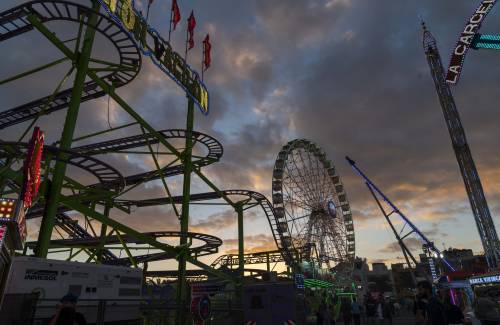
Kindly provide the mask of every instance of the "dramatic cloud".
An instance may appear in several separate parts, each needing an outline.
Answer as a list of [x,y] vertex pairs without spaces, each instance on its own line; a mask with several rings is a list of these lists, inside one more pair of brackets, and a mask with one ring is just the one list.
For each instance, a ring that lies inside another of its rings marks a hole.
[[[265,234],[259,234],[257,235],[245,236],[245,253],[254,253],[259,252],[277,250],[276,245],[274,239],[271,235]],[[225,239],[224,242],[224,247],[228,247],[225,252],[227,254],[238,254],[237,244],[238,246],[238,239]]]
[[[195,112],[195,128],[216,138],[224,145],[224,155],[221,161],[202,170],[221,189],[243,188],[270,194],[272,168],[279,149],[293,138],[307,138],[319,144],[333,161],[343,178],[353,211],[357,242],[357,255],[388,261],[400,254],[394,238],[362,180],[350,170],[342,157],[349,155],[411,220],[426,232],[431,240],[446,241],[447,246],[468,246],[478,252],[482,250],[467,197],[421,44],[420,18],[424,19],[435,36],[445,64],[465,19],[476,5],[466,0],[426,0],[415,2],[388,0],[369,1],[355,0],[280,0],[276,1],[252,0],[235,5],[233,0],[202,1],[182,1],[181,8],[184,14],[194,7],[199,25],[196,36],[197,47],[189,53],[189,62],[197,67],[201,61],[200,38],[209,31],[213,45],[213,63],[204,76],[210,91],[212,111],[207,117]],[[495,153],[500,135],[499,91],[498,52],[471,51],[466,60],[461,83],[453,91],[467,136],[495,222],[500,211],[500,156]],[[185,127],[186,98],[172,81],[144,58],[142,71],[131,84],[117,90],[145,120],[158,129]],[[0,79],[59,58],[61,54],[37,33],[33,31],[20,37],[0,43],[1,58]],[[66,65],[0,87],[1,111],[51,93],[70,67]],[[114,102],[103,98],[82,104],[75,134],[80,136],[130,122],[130,117]],[[232,210],[216,211],[209,207],[197,208],[192,213],[190,230],[220,235],[225,241],[224,251],[235,250],[236,215]],[[138,210],[129,215],[113,210],[111,216],[142,231],[153,229],[178,229],[178,223],[170,206]],[[252,211],[245,220],[246,248],[250,251],[275,248],[264,213]],[[154,169],[153,160],[131,154],[100,157],[127,175]],[[37,122],[47,133],[48,142],[59,140],[66,110],[41,118]],[[168,30],[168,2],[156,1],[149,20],[164,36]],[[161,183],[156,181],[139,188],[126,197],[149,198],[165,195]],[[0,139],[16,140],[28,124],[0,130]],[[173,47],[182,52],[184,48],[184,25],[172,35]],[[486,32],[500,30],[500,24],[494,11],[481,28]],[[109,138],[139,134],[141,129],[136,127],[115,132]],[[193,192],[210,190],[198,178],[193,177]],[[168,180],[176,193],[180,194],[182,177]],[[14,6],[18,1],[2,1],[0,11]],[[89,177],[71,170],[73,176],[90,182]],[[421,250],[412,242],[411,249]]]

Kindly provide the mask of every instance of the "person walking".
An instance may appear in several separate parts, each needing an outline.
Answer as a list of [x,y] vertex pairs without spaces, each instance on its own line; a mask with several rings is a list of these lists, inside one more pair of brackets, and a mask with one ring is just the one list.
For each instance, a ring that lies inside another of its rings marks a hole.
[[353,321],[354,321],[354,325],[360,325],[361,323],[361,305],[357,302],[356,298],[354,298],[352,303],[351,304],[351,310]]
[[386,301],[382,295],[381,300],[382,306],[383,324],[386,325],[392,325],[393,316],[394,314],[394,310],[391,302],[390,301]]
[[375,325],[377,322],[377,302],[373,297],[372,295],[368,293],[365,297],[365,312],[367,323],[367,325]]

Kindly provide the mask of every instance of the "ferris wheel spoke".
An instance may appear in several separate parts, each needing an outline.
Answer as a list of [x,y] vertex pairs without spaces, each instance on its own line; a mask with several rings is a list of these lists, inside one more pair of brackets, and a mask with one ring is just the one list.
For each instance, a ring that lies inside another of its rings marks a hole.
[[[303,174],[304,176],[303,177],[310,191],[311,196],[314,201],[314,203],[319,204],[317,193],[315,190],[315,187],[313,183],[313,177],[311,177],[311,169],[304,160],[302,153],[304,151],[299,151],[299,155],[302,166],[306,167],[306,166],[310,168],[304,168]],[[307,154],[309,161],[310,163],[310,154]]]
[[293,195],[294,191],[290,187],[290,192],[288,187],[284,187],[286,193],[286,197],[284,194],[283,199],[284,203],[287,202],[291,203],[296,204],[296,205],[308,210],[312,210],[313,208],[312,206],[305,201],[299,196],[295,196]]
[[310,215],[311,214],[308,214],[304,215],[291,219],[292,223],[292,230],[291,230],[292,232],[294,227],[296,230],[296,234],[300,235],[303,228],[304,227],[299,228],[298,224],[297,226],[299,220],[302,220],[309,217]]
[[311,180],[313,183],[314,188],[315,186],[315,192],[317,196],[318,203],[322,204],[324,202],[321,191],[322,180],[320,174],[323,169],[320,170],[319,167],[318,162],[319,164],[319,159],[316,155],[312,155],[311,154],[307,155],[309,162],[311,173]]
[[[292,155],[292,161],[294,165],[298,175],[300,177],[301,183],[303,183],[305,188],[308,189],[306,193],[310,201],[314,203],[314,194],[313,190],[310,186],[308,178],[304,175],[304,171],[301,170],[304,168],[299,168],[299,166],[297,163],[296,155]],[[301,153],[300,149],[297,155],[302,159]],[[305,162],[301,161],[302,162],[301,167],[303,167]]]
[[312,210],[312,208],[307,205],[302,203],[302,202],[294,200],[288,200],[284,198],[284,204],[288,204],[288,205],[300,208],[309,212],[313,211]]
[[[295,184],[297,188],[299,188],[303,197],[309,201],[312,202],[310,195],[307,190],[303,188],[303,186],[299,185],[298,180],[297,182],[296,177],[292,177],[288,176],[289,175],[295,176],[293,174],[293,171],[290,170],[290,168],[288,164],[286,164],[286,169],[288,173],[288,175],[287,175],[289,180]],[[297,169],[295,162],[294,162],[296,169]],[[305,186],[306,184],[303,185]]]

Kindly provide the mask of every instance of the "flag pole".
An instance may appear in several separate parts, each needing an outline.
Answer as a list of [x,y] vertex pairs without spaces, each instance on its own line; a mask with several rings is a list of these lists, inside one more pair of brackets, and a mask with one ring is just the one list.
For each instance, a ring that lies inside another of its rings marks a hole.
[[185,50],[185,54],[184,59],[186,66],[187,64],[187,59],[188,49],[189,33],[189,26],[186,30],[186,35]]
[[148,4],[146,16],[146,22],[148,22],[149,13],[151,4],[151,1],[148,1]]
[[170,21],[169,26],[168,42],[170,44],[171,37],[172,27],[173,14],[173,10],[171,9]]
[[201,68],[202,74],[201,79],[203,83],[204,77],[204,64],[205,48],[205,43],[203,43],[202,57],[201,61],[202,65],[202,70]]

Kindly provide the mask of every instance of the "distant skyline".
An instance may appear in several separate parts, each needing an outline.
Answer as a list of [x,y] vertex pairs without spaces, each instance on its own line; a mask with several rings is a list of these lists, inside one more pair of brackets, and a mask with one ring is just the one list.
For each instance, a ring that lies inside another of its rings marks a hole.
[[[172,37],[172,44],[178,52],[183,53],[187,18],[193,8],[196,18],[195,47],[189,54],[189,63],[200,70],[203,37],[209,32],[212,45],[212,66],[203,76],[211,95],[211,112],[207,117],[195,111],[195,129],[215,137],[224,145],[224,154],[220,162],[203,169],[220,189],[246,189],[261,192],[270,199],[272,169],[279,149],[293,138],[305,138],[318,144],[337,167],[344,183],[353,212],[356,234],[356,255],[373,261],[402,262],[402,255],[389,228],[365,185],[344,160],[344,156],[349,155],[368,175],[438,247],[472,248],[475,254],[483,251],[422,46],[421,18],[436,38],[445,65],[466,20],[479,3],[465,0],[419,1],[367,0],[250,0],[237,3],[228,0],[196,1],[179,1],[182,19]],[[468,54],[460,84],[452,88],[474,159],[477,166],[496,227],[500,227],[500,157],[498,141],[500,137],[500,93],[497,88],[500,83],[500,52],[471,50]],[[186,100],[180,88],[145,58],[138,79],[117,91],[149,122],[159,129],[185,127]],[[0,80],[61,57],[57,50],[34,30],[22,36],[0,43]],[[236,213],[225,208],[192,206],[190,230],[216,235],[225,240],[221,252],[234,252],[237,247]],[[1,111],[49,94],[53,91],[65,71],[55,69],[5,85],[0,86]],[[112,217],[141,231],[174,230],[179,225],[171,207],[166,206],[139,210],[132,217],[115,211]],[[275,243],[265,215],[256,207],[245,216],[246,249],[250,251],[275,249]],[[76,136],[108,128],[108,107],[107,96],[81,104]],[[171,0],[155,0],[151,8],[149,22],[167,38]],[[129,157],[110,156],[106,161],[128,174],[152,169],[152,162]],[[45,132],[49,143],[59,139],[66,109],[40,119],[38,124]],[[489,33],[500,33],[499,10],[497,6],[483,23],[482,30]],[[110,124],[116,126],[129,120],[112,100],[109,108]],[[161,182],[153,182],[140,195],[144,197],[159,197],[163,195]],[[0,130],[1,140],[18,140],[21,126]],[[8,0],[0,2],[0,12],[16,5],[20,1]],[[192,192],[202,192],[207,190],[195,176]],[[172,184],[175,191],[180,191],[180,178],[174,178]],[[95,50],[104,55],[109,52],[109,47],[102,45]],[[36,221],[28,225],[33,240],[36,227]],[[418,242],[411,242],[412,250],[419,255]],[[148,1],[136,1],[136,6],[144,8]],[[208,263],[216,259],[214,255],[202,259]]]

